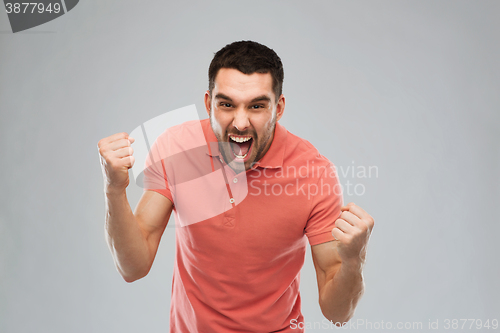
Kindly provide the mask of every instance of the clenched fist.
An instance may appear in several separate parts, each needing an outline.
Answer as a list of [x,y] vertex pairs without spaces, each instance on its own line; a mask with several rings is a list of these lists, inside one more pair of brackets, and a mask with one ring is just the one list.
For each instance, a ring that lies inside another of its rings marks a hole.
[[341,208],[342,212],[340,216],[335,222],[335,227],[332,231],[332,234],[339,243],[338,246],[338,252],[342,260],[348,262],[348,261],[355,262],[364,263],[366,254],[366,247],[374,225],[374,219],[360,207],[350,202],[349,204]]
[[98,145],[105,186],[105,191],[111,190],[125,190],[129,183],[129,176],[128,171],[133,165],[135,161],[131,145],[135,140],[126,133],[118,133],[105,138],[99,141]]

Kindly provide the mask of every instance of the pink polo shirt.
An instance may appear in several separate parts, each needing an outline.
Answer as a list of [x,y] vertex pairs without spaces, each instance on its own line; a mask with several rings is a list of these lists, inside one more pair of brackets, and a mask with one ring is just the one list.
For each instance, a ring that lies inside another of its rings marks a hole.
[[212,332],[216,333],[235,332],[303,332],[290,324],[304,321],[301,311],[301,301],[299,289],[300,271],[304,263],[307,241],[312,245],[334,240],[331,231],[343,205],[342,193],[334,166],[307,141],[292,134],[277,122],[271,148],[253,169],[237,174],[223,162],[210,122],[206,120],[191,121],[169,129],[159,136],[152,148],[144,175],[145,190],[154,190],[170,199],[174,204],[174,214],[176,222],[176,248],[171,301],[170,332]]

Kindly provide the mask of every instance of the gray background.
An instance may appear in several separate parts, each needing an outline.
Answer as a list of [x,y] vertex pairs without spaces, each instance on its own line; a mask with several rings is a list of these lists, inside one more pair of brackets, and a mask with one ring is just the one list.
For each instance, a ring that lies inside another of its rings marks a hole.
[[[340,174],[342,183],[363,184],[363,195],[345,195],[345,202],[354,201],[374,216],[376,223],[365,268],[366,292],[353,319],[375,322],[422,322],[424,327],[438,319],[441,330],[445,319],[500,319],[498,239],[499,231],[499,72],[500,1],[298,1],[234,2],[202,1],[179,4],[163,1],[85,0],[64,16],[23,33],[12,34],[5,12],[0,12],[0,255],[0,332],[167,332],[174,247],[174,226],[166,229],[153,268],[147,277],[128,285],[117,273],[104,238],[104,203],[102,178],[96,145],[98,140],[113,133],[130,130],[159,114],[194,103],[204,118],[202,100],[207,84],[207,69],[214,52],[233,40],[254,39],[275,49],[285,65],[286,110],[281,122],[290,131],[310,141],[339,168],[377,166],[379,175],[366,178]],[[307,322],[321,322],[314,269],[308,251],[301,282],[303,310]],[[129,200],[134,208],[143,190],[135,185],[128,187]],[[376,330],[362,326],[354,330],[359,332]]]

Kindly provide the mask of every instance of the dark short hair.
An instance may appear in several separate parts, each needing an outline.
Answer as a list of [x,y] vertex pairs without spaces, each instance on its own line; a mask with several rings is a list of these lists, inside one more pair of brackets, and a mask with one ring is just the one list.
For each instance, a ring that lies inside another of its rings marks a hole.
[[221,68],[231,68],[236,69],[245,74],[262,73],[270,73],[273,81],[273,89],[276,96],[276,102],[282,93],[282,88],[284,76],[283,66],[281,60],[275,51],[266,46],[253,41],[238,41],[227,45],[216,53],[210,64],[208,73],[209,79],[209,91],[211,96],[214,87],[216,75]]

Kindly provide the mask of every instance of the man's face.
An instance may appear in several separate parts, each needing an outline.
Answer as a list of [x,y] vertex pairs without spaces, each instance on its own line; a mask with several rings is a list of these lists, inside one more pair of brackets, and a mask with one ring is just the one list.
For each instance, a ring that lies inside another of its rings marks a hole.
[[208,90],[205,94],[205,105],[210,118],[212,128],[219,142],[220,149],[226,162],[234,169],[240,169],[243,162],[246,170],[250,169],[253,163],[259,161],[265,154],[272,143],[276,121],[280,119],[284,111],[285,101],[283,94],[277,100],[272,87],[272,77],[270,73],[255,73],[247,75],[235,69],[221,68],[215,77],[215,83],[211,96]]

